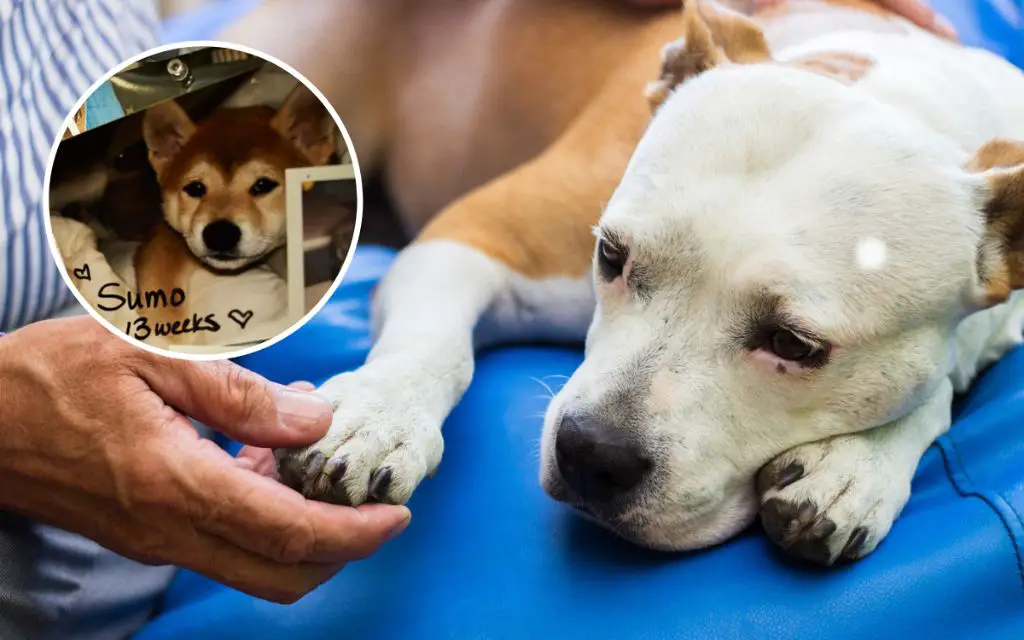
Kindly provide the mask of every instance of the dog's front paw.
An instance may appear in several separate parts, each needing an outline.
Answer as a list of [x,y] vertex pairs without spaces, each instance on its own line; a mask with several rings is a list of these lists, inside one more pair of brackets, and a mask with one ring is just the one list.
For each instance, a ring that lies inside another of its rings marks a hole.
[[76,220],[57,215],[51,215],[50,220],[54,241],[66,267],[70,269],[78,256],[85,252],[97,249],[98,243],[96,235],[92,228],[85,224]]
[[769,463],[759,472],[757,484],[761,505],[760,512],[762,523],[769,538],[791,555],[816,564],[831,565],[836,562],[856,560],[872,552],[886,535],[909,497],[912,471],[908,472],[877,447],[867,434],[855,434],[797,447],[784,453]]
[[404,504],[425,476],[434,472],[442,456],[441,418],[434,416],[418,399],[417,384],[399,375],[383,375],[365,369],[339,375],[325,383],[318,391],[331,400],[335,408],[332,425],[327,435],[319,442],[306,448],[275,451],[281,481],[312,499],[355,506],[368,502]]

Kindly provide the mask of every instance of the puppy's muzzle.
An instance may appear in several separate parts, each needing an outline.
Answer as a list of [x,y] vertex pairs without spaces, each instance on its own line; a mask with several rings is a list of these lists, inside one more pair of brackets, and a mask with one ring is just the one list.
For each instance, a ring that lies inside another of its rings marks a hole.
[[641,485],[652,469],[652,462],[644,453],[642,448],[633,442],[618,429],[593,416],[577,414],[568,414],[563,417],[557,431],[555,443],[555,459],[562,480],[580,502],[604,510],[609,505],[620,502],[631,494]]
[[228,220],[216,220],[207,225],[202,232],[203,243],[212,254],[233,257],[236,252],[243,233],[237,224]]

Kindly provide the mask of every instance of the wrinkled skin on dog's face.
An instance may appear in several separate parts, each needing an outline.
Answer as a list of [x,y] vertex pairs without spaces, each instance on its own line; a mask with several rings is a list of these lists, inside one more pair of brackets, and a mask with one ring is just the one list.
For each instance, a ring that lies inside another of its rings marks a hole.
[[965,153],[909,119],[828,79],[791,69],[736,67],[696,78],[669,97],[653,121],[599,225],[594,274],[598,306],[587,340],[585,361],[551,403],[543,426],[541,482],[547,491],[634,542],[660,549],[692,549],[721,542],[751,523],[757,512],[754,478],[760,466],[793,446],[884,424],[920,406],[948,373],[954,327],[984,294],[979,273],[979,247],[985,234],[982,179],[964,169]]
[[211,267],[222,270],[239,270],[261,259],[286,243],[285,169],[324,164],[333,152],[337,130],[326,108],[301,84],[277,113],[266,106],[221,110],[196,125],[176,102],[159,104],[146,111],[144,133],[151,163],[158,177],[162,194],[165,221],[185,239],[192,254]]

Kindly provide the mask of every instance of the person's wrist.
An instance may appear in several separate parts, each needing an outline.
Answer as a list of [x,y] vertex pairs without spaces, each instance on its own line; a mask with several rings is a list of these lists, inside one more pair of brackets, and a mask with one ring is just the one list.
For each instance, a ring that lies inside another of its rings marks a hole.
[[34,397],[33,390],[38,387],[38,372],[42,366],[39,345],[34,349],[30,348],[33,336],[25,336],[25,332],[32,333],[34,325],[27,326],[0,337],[0,510],[26,514],[41,501],[38,472],[41,460],[40,452],[46,449],[39,440],[37,420],[52,407],[44,392]]
[[16,399],[13,392],[13,346],[14,335],[0,332],[0,511],[16,510],[15,498],[19,492],[13,471],[13,461],[18,447],[15,443],[18,430],[16,414]]

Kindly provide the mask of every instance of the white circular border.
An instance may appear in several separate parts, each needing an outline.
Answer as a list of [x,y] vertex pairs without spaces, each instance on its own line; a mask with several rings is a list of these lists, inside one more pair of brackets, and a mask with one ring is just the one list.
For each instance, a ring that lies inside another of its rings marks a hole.
[[[156,355],[191,361],[212,361],[238,358],[264,350],[283,340],[302,327],[325,306],[341,283],[352,261],[360,237],[364,203],[363,186],[356,151],[348,132],[333,106],[313,83],[291,66],[272,56],[252,48],[236,44],[212,40],[184,41],[158,46],[131,57],[109,71],[92,85],[74,105],[57,134],[49,155],[43,182],[43,203],[45,214],[45,225],[50,251],[64,281],[80,304],[98,321],[109,330],[131,344]],[[56,244],[50,221],[50,184],[53,165],[65,131],[73,121],[76,113],[100,86],[128,66],[150,56],[172,50],[193,47],[213,47],[240,51],[267,61],[286,71],[308,88],[324,105],[342,134],[352,163],[357,192],[356,221],[349,249],[338,275],[321,299],[306,315],[278,335],[261,343],[237,350],[214,354],[179,353],[152,346],[121,331],[103,317],[87,301],[72,281],[64,266],[64,260]]]

